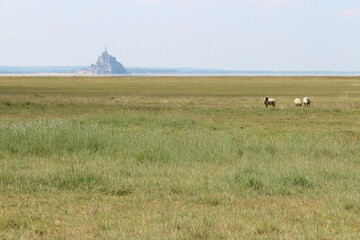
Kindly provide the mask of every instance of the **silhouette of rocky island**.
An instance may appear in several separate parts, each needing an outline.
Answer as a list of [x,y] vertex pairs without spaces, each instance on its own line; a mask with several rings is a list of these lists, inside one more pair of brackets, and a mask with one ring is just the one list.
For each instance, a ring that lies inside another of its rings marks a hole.
[[105,45],[105,50],[102,54],[102,55],[98,57],[98,60],[95,65],[93,64],[87,68],[83,69],[77,71],[78,74],[85,74],[89,75],[98,74],[129,74],[129,73],[120,62],[117,61],[115,57],[111,56],[108,52],[106,47]]

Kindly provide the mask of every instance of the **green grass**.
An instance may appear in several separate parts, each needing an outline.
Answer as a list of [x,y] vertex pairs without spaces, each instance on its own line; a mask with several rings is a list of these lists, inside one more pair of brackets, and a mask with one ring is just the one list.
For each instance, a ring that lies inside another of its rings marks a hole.
[[[82,239],[87,238],[108,239],[360,239],[360,93],[359,78],[299,77],[214,77],[210,78],[128,77],[91,78],[61,77],[2,77],[0,84],[0,237],[7,239]],[[294,108],[293,98],[309,96],[313,99],[312,108]],[[262,102],[262,96],[275,97],[278,103],[277,108],[266,109]]]

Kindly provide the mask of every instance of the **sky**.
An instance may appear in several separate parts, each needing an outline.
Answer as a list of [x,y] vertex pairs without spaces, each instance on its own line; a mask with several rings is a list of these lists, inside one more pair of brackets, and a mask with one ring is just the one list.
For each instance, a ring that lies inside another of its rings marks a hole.
[[0,0],[0,66],[86,66],[96,62],[98,56],[103,52],[106,44],[110,54],[114,56],[126,67],[184,67],[238,70],[313,71],[360,71],[360,0]]

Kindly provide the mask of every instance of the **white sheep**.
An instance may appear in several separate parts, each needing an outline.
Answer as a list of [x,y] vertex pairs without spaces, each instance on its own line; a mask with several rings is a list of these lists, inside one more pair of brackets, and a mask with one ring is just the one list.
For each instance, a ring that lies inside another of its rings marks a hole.
[[303,103],[305,107],[306,106],[310,107],[311,101],[312,100],[308,97],[306,97],[303,99]]
[[294,101],[295,106],[297,107],[301,107],[302,104],[300,99],[298,98],[297,97]]
[[272,105],[274,108],[276,105],[276,100],[271,98],[270,99],[267,97],[265,97],[263,101],[263,102],[267,108],[269,106],[267,105]]

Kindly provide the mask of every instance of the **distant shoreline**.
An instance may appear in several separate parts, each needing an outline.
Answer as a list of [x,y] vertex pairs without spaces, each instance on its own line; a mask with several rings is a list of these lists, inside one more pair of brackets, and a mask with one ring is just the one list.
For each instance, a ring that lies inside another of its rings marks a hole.
[[77,73],[77,71],[84,68],[83,66],[33,66],[26,67],[4,66],[0,66],[0,76],[94,76],[92,77],[100,76],[104,77],[109,76],[168,76],[178,77],[193,76],[360,76],[360,71],[329,71],[325,70],[321,71],[285,71],[263,70],[229,70],[205,68],[189,68],[185,67],[173,68],[143,67],[127,67],[126,69],[130,74],[91,74]]
[[272,77],[276,76],[283,77],[289,76],[298,77],[304,76],[311,77],[311,76],[318,77],[329,77],[333,76],[344,77],[355,77],[360,76],[360,72],[348,73],[342,73],[344,72],[336,73],[325,73],[307,72],[305,73],[227,73],[229,74],[223,73],[188,73],[190,74],[182,73],[183,74],[175,73],[159,73],[137,74],[108,74],[88,75],[72,73],[0,73],[0,77],[55,77],[59,76],[64,77],[209,77],[213,76],[220,77],[232,77],[241,76],[245,77],[256,76],[267,76]]

